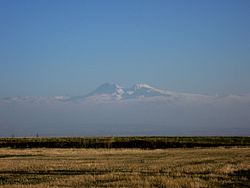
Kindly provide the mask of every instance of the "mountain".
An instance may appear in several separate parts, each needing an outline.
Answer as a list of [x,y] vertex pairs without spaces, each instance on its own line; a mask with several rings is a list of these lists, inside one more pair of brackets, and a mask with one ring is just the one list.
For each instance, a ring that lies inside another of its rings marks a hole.
[[188,135],[245,135],[249,136],[250,115],[250,95],[234,95],[216,96],[177,92],[159,89],[146,84],[136,84],[127,88],[115,84],[105,83],[85,95],[73,96],[57,96],[41,97],[27,96],[9,97],[0,99],[0,136],[9,136],[13,134],[20,136],[24,136],[31,135],[35,133],[46,136],[51,135],[71,136],[110,135]]
[[70,101],[78,102],[89,101],[120,101],[137,100],[142,101],[155,100],[159,101],[160,100],[176,102],[178,101],[180,102],[187,101],[195,101],[193,100],[204,101],[209,100],[215,96],[185,93],[169,91],[156,88],[147,84],[136,84],[131,87],[127,88],[121,86],[116,84],[105,83],[100,86],[93,91],[86,95],[76,96],[74,96],[65,100]]
[[174,104],[195,103],[194,104],[211,102],[216,103],[221,102],[226,103],[243,102],[250,103],[250,95],[234,95],[216,96],[197,94],[186,93],[180,92],[175,92],[156,88],[147,84],[136,84],[131,87],[127,88],[121,86],[116,84],[104,83],[91,92],[86,95],[72,96],[61,96],[39,97],[29,96],[7,97],[0,100],[0,104],[5,102],[22,103],[52,103],[71,102],[75,103],[90,102],[97,102],[133,101],[155,101],[166,102]]
[[155,97],[162,96],[169,97],[172,95],[167,92],[168,91],[162,91],[164,90],[157,89],[149,85],[145,84],[136,84],[130,88],[126,89],[124,94],[124,98],[127,99],[141,98],[150,97]]
[[129,88],[125,88],[116,84],[105,83],[93,91],[86,95],[72,97],[71,100],[88,100],[93,99],[98,100],[120,100],[135,99],[139,99],[153,97],[169,97],[171,96],[170,92],[157,89],[149,85],[145,84],[136,84]]
[[90,93],[86,96],[84,97],[93,97],[97,96],[106,98],[119,100],[122,99],[125,92],[124,88],[116,84],[104,83],[104,84],[100,86],[96,89]]

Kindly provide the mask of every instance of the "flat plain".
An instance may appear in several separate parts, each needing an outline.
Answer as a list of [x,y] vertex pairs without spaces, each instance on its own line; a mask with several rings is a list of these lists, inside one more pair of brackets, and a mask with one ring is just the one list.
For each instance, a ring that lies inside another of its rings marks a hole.
[[35,187],[39,188],[46,187],[188,187],[250,187],[250,146],[243,147],[223,147],[201,148],[179,148],[157,149],[119,148],[115,149],[101,148],[97,149],[75,148],[28,148],[24,149],[0,148],[0,187],[29,187]]

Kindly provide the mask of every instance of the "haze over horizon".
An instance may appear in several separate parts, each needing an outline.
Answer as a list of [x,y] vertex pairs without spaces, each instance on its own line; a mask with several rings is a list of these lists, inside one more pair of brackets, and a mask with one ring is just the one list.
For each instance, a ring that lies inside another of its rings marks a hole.
[[33,136],[37,134],[41,136],[133,136],[137,135],[152,136],[160,135],[177,136],[206,136],[210,135],[217,136],[249,136],[250,110],[250,95],[233,95],[217,96],[194,94],[177,92],[155,88],[146,84],[137,84],[127,88],[114,84],[105,83],[86,95],[72,96],[30,97],[21,97],[5,98],[0,101],[0,119],[1,129],[0,136]]

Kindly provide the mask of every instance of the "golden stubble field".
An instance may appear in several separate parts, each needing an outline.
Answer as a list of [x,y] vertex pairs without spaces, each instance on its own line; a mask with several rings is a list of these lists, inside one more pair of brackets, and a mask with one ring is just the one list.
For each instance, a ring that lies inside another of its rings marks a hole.
[[220,147],[218,148],[203,148],[181,149],[162,149],[152,150],[130,149],[49,149],[45,148],[33,149],[16,149],[0,148],[0,187],[36,187],[40,188],[47,187],[250,187],[250,147],[236,147],[228,148]]

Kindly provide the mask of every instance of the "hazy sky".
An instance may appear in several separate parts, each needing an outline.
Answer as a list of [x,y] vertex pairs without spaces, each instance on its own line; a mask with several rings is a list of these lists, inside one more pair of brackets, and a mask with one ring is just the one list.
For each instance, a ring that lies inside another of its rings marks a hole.
[[117,83],[125,86],[129,86],[135,83],[144,82],[160,88],[181,91],[215,94],[242,93],[250,93],[250,0],[211,0],[207,1],[165,0],[160,1],[134,0],[119,1],[71,0],[66,1],[60,0],[0,0],[0,97],[22,95],[77,95],[86,93],[105,82]]

